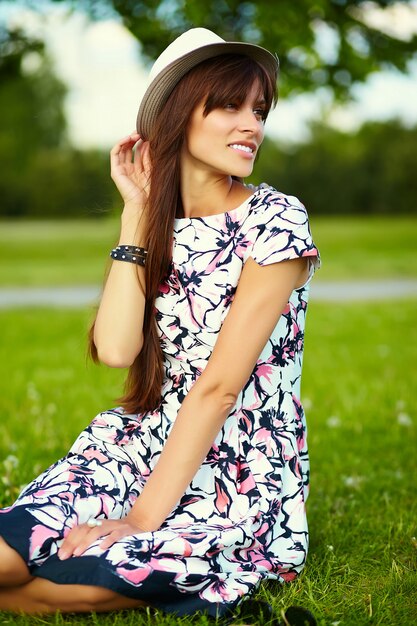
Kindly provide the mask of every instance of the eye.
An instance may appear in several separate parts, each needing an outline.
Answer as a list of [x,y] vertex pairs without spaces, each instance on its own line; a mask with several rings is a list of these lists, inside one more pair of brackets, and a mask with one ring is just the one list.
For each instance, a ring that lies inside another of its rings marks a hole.
[[261,121],[265,121],[267,117],[267,112],[264,108],[260,107],[254,109],[254,113],[257,118]]
[[224,107],[225,109],[232,110],[236,110],[238,107],[238,105],[234,103],[227,103]]

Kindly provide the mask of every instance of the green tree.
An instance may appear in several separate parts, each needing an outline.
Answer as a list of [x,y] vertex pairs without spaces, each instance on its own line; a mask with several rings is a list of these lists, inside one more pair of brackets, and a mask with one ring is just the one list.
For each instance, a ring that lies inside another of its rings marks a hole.
[[[371,26],[366,16],[370,8],[388,9],[393,5],[405,7],[411,3],[406,0],[375,0],[371,3],[366,0],[234,0],[66,0],[66,4],[78,9],[83,8],[99,19],[111,9],[121,16],[125,25],[141,43],[144,54],[152,60],[177,36],[189,27],[200,26],[210,28],[226,39],[247,41],[261,45],[277,53],[280,59],[282,71],[280,81],[281,91],[285,93],[312,90],[325,85],[331,87],[338,98],[349,98],[351,83],[364,81],[370,73],[390,66],[404,72],[417,49],[417,35],[407,41],[385,33]],[[325,55],[318,44],[321,34],[335,42],[331,50]]]
[[63,105],[67,87],[55,77],[42,42],[28,37],[20,30],[8,30],[3,24],[0,28],[0,108],[1,112],[0,137],[0,217],[54,217],[65,218],[77,216],[102,217],[116,202],[116,190],[109,176],[108,155],[95,151],[76,151],[68,143]]
[[76,217],[101,218],[109,214],[113,207],[120,206],[118,193],[109,175],[109,157],[107,153],[90,150],[55,150],[38,150],[28,173],[27,181],[30,189],[30,205],[28,209],[28,216],[37,218],[66,219]]
[[[26,213],[30,192],[27,186],[28,174],[35,155],[39,150],[56,148],[66,142],[66,125],[63,109],[63,100],[66,90],[64,86],[53,74],[42,42],[28,38],[20,29],[8,30],[3,24],[0,28],[0,108],[1,112],[0,141],[0,158],[2,165],[0,172],[0,189],[1,205],[0,214],[17,216]],[[32,67],[28,67],[29,61]]]
[[[62,105],[67,88],[54,75],[42,41],[29,38],[19,29],[9,30],[2,24],[0,30],[0,105],[2,112],[1,143],[9,143],[11,138],[13,144],[18,147],[21,159],[25,154],[30,157],[30,148],[39,146],[52,147],[62,145],[66,138],[66,123]],[[27,146],[27,152],[21,148]]]
[[306,143],[286,149],[267,138],[262,147],[262,156],[256,164],[252,182],[265,181],[284,193],[296,195],[304,202],[312,214],[416,214],[417,180],[415,173],[415,164],[417,160],[417,128],[406,129],[396,120],[387,123],[367,122],[355,133],[347,133],[318,124],[313,127],[311,139]]

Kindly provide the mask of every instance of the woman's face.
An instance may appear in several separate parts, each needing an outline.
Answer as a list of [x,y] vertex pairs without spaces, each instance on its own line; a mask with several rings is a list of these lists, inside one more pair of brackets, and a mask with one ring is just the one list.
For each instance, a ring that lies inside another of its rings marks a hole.
[[251,174],[257,152],[263,140],[264,134],[265,102],[259,96],[259,86],[255,83],[242,105],[231,102],[222,108],[217,108],[211,111],[208,115],[204,117],[204,102],[200,103],[192,113],[187,131],[187,135],[182,154],[182,164],[187,166],[219,175],[235,176],[245,178]]

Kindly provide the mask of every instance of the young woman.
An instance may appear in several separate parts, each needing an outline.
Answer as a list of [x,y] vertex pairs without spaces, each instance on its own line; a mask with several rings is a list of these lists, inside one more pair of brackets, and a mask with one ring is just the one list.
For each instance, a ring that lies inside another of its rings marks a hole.
[[275,98],[278,61],[271,53],[254,45],[225,42],[206,29],[192,29],[173,42],[156,61],[138,116],[138,132],[124,138],[111,150],[111,173],[124,201],[119,245],[111,253],[113,260],[92,332],[92,353],[109,367],[130,367],[122,406],[99,414],[77,439],[68,454],[26,487],[14,505],[0,512],[0,609],[30,613],[104,611],[148,605],[181,615],[202,611],[214,616],[225,615],[256,590],[263,579],[291,581],[304,567],[308,540],[305,507],[309,478],[305,417],[299,397],[305,319],[310,279],[321,261],[310,234],[306,210],[298,200],[266,186],[251,190],[240,181],[250,174],[264,136],[264,123]]

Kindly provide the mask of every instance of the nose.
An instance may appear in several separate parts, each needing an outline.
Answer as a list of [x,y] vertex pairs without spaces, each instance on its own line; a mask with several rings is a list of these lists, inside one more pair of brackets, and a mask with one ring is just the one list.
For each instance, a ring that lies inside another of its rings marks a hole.
[[239,118],[238,127],[241,132],[252,133],[257,133],[263,125],[259,120],[255,113],[251,107],[242,107]]

